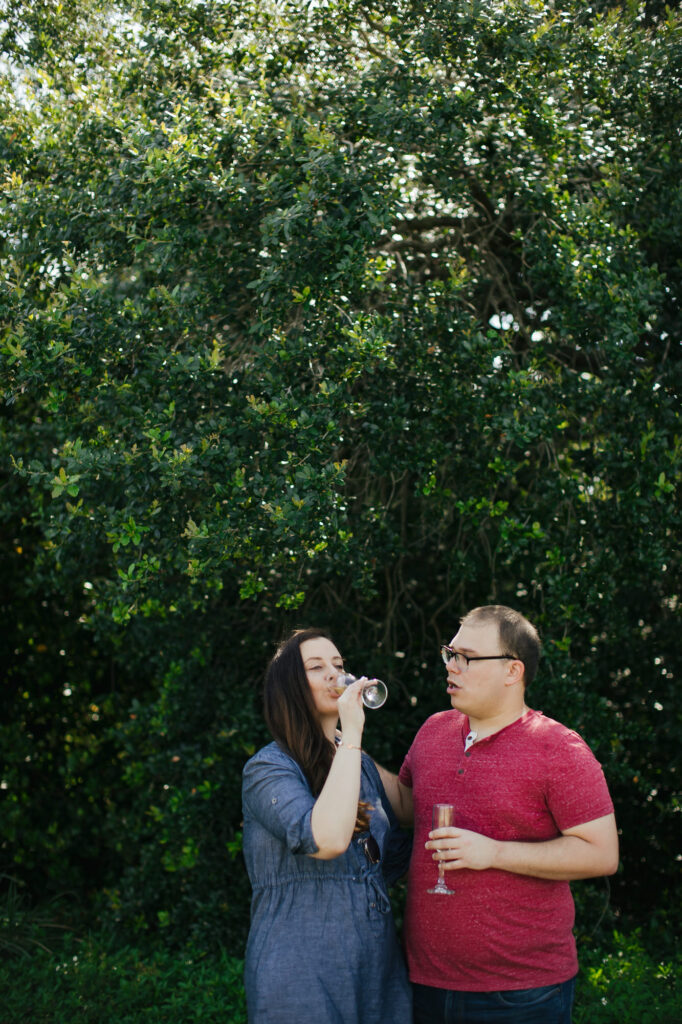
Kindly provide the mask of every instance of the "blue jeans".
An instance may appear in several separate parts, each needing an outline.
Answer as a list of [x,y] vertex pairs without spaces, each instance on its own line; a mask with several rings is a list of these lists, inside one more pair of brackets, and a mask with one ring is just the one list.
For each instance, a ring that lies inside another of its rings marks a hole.
[[530,989],[489,992],[463,992],[413,984],[414,1008],[414,1024],[504,1024],[571,1024],[571,1013],[574,995],[575,982],[575,978],[563,983]]

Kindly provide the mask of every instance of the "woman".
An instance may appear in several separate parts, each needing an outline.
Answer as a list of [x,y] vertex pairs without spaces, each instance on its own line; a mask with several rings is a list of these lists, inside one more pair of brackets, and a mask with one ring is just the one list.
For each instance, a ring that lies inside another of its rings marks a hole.
[[364,716],[361,680],[339,694],[333,688],[344,662],[332,641],[322,632],[310,629],[296,631],[277,651],[267,670],[264,694],[265,720],[275,740],[248,761],[243,773],[244,855],[253,890],[250,930],[245,960],[245,984],[250,1024],[291,1024],[302,1021],[330,1024],[407,1024],[411,1019],[411,994],[392,916],[384,873],[398,875],[406,869],[410,843],[398,828],[372,759],[361,751]]

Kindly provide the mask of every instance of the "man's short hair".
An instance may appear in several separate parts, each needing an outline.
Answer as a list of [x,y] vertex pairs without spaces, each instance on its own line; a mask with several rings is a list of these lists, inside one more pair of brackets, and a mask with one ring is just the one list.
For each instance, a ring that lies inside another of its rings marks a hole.
[[501,644],[504,653],[511,654],[524,663],[524,684],[527,689],[535,678],[541,651],[541,642],[537,629],[519,612],[507,606],[501,605],[487,605],[472,609],[460,620],[462,625],[474,626],[492,622],[497,624]]

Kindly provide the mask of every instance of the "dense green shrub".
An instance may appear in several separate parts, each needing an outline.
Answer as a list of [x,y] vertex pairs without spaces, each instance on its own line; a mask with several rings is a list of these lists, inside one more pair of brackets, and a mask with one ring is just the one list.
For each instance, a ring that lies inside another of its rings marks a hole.
[[680,896],[673,874],[680,810],[679,624],[680,318],[682,194],[679,127],[680,13],[649,6],[513,0],[488,5],[397,0],[324,4],[107,0],[27,5],[10,0],[3,15],[0,84],[0,585],[2,866],[39,896],[70,888],[140,942],[159,931],[173,945],[216,943],[242,952],[249,892],[240,857],[240,767],[265,737],[256,694],[265,663],[282,631],[299,622],[328,625],[354,668],[386,677],[392,698],[367,725],[367,748],[395,769],[424,716],[446,704],[437,649],[467,607],[494,599],[517,605],[542,628],[547,650],[531,703],[582,731],[606,767],[621,823],[624,870],[613,886],[619,913],[648,914],[652,888],[664,903]]

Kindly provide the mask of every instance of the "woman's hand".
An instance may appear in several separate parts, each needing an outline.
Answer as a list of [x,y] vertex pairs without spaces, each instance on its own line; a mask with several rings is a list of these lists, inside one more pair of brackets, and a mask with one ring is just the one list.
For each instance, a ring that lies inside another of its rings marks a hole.
[[367,677],[363,677],[347,687],[339,697],[337,704],[343,740],[349,743],[360,744],[365,720],[364,706],[362,702],[362,691],[367,681]]

